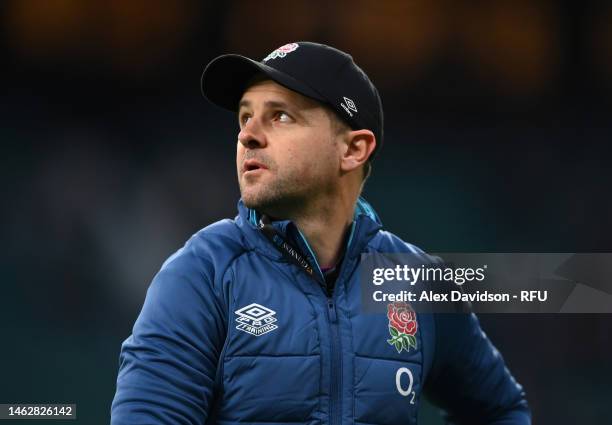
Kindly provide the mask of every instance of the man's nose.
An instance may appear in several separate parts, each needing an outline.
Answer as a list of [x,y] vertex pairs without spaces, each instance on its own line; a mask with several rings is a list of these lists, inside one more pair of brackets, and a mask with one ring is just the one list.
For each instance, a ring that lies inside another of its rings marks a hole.
[[257,122],[255,118],[250,118],[243,126],[240,131],[238,135],[238,140],[244,147],[249,149],[262,148],[267,144],[265,135],[261,128],[261,125]]

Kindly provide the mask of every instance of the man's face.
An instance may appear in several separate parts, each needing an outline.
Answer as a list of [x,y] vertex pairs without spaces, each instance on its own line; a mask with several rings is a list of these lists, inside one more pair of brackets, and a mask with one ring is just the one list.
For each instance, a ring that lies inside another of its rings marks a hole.
[[247,207],[254,208],[272,215],[294,210],[315,197],[320,197],[334,192],[340,175],[339,164],[338,132],[334,130],[329,114],[319,103],[290,90],[270,80],[264,80],[252,84],[242,96],[238,114],[240,129],[237,148],[237,170],[242,199]]

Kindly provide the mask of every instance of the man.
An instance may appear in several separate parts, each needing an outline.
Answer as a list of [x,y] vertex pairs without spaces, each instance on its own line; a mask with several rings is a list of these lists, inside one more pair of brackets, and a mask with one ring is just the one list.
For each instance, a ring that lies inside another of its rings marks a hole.
[[237,113],[240,128],[237,146],[237,173],[242,197],[237,218],[214,223],[193,236],[182,249],[168,259],[152,282],[132,335],[124,342],[112,414],[112,424],[293,424],[416,424],[419,402],[427,395],[447,412],[450,422],[465,424],[530,424],[530,416],[522,388],[514,380],[472,314],[416,314],[406,303],[389,304],[387,314],[364,314],[361,307],[358,268],[362,253],[409,253],[426,258],[423,252],[384,230],[372,208],[359,196],[371,163],[383,140],[383,111],[377,90],[348,54],[324,45],[299,41],[278,48],[260,62],[236,55],[224,55],[209,63],[202,78],[203,93],[211,102]]

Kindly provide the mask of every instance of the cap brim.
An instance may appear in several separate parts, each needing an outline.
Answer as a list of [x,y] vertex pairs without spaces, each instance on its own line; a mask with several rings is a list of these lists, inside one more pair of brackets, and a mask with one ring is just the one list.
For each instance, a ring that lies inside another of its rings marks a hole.
[[276,69],[264,64],[240,55],[229,54],[217,57],[207,65],[202,75],[201,82],[201,90],[204,97],[214,104],[230,111],[237,111],[239,102],[249,82],[256,74],[261,73],[279,84],[310,98],[324,102],[324,98],[307,85]]

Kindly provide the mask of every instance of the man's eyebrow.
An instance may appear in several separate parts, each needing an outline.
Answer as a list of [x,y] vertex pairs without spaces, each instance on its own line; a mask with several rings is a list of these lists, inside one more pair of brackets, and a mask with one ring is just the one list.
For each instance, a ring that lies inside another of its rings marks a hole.
[[250,101],[243,99],[239,101],[238,109],[241,109],[242,107],[246,107],[250,106]]
[[287,108],[290,106],[286,103],[281,101],[267,101],[263,103],[266,107],[273,108]]
[[[271,101],[268,101],[264,102],[264,106],[270,108],[289,108],[289,104],[286,103],[281,101],[269,100]],[[243,107],[248,107],[252,104],[249,100],[243,99],[239,102],[238,108],[239,110]]]

